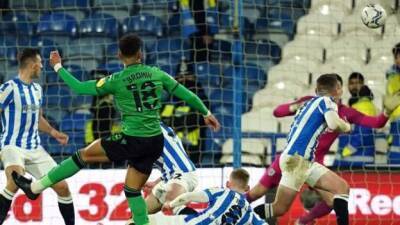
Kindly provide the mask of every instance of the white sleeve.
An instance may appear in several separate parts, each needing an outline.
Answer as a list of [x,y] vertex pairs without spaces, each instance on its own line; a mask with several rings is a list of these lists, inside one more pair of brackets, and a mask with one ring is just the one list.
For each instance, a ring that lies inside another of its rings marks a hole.
[[203,191],[200,191],[196,192],[188,192],[183,194],[179,196],[170,203],[170,206],[174,208],[180,206],[184,205],[190,202],[200,202],[202,203],[209,202],[209,199],[207,194]]
[[11,83],[5,83],[0,86],[0,108],[3,109],[10,103],[13,97],[13,87]]
[[344,132],[349,132],[351,129],[351,127],[349,123],[341,119],[336,111],[331,110],[324,113],[324,117],[327,123],[328,128],[335,131]]

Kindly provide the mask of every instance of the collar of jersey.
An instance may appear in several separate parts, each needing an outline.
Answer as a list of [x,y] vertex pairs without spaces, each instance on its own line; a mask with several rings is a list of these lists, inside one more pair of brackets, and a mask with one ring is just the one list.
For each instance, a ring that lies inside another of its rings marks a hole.
[[33,84],[31,83],[29,84],[22,81],[19,76],[15,79],[13,80],[16,81],[16,82],[26,86],[30,86]]
[[142,65],[142,63],[136,63],[132,64],[126,65],[126,68],[139,65]]

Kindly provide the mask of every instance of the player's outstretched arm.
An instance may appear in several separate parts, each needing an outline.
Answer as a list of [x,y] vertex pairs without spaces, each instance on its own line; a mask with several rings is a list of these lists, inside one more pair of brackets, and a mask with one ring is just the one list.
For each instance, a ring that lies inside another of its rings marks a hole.
[[171,210],[174,208],[184,205],[188,204],[190,202],[195,202],[204,203],[209,202],[209,198],[205,191],[198,191],[196,192],[188,192],[183,194],[179,196],[175,199],[169,203],[165,204],[163,207],[163,209],[167,210]]
[[274,109],[273,114],[276,117],[281,117],[292,116],[296,114],[296,112],[304,103],[312,98],[312,96],[305,96],[293,102],[283,104],[279,105]]
[[61,58],[58,52],[59,51],[52,51],[50,54],[50,63],[51,65],[58,74],[63,80],[75,93],[85,95],[98,95],[98,93],[96,89],[96,82],[95,80],[91,80],[82,82],[77,79],[68,71],[64,68],[62,66],[61,62]]
[[355,124],[367,127],[374,128],[380,128],[384,127],[389,118],[385,113],[382,113],[377,116],[368,116],[350,107],[343,107],[342,110],[343,115],[344,115],[349,123]]

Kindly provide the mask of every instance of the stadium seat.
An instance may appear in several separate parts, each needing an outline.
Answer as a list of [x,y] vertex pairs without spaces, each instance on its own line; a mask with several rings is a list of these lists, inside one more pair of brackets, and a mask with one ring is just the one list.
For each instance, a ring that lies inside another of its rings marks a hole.
[[165,29],[170,36],[180,36],[181,34],[181,19],[180,14],[176,13],[177,14],[170,15]]
[[339,23],[337,19],[331,16],[318,14],[309,14],[300,18],[297,24],[297,34],[303,34],[320,36],[335,37],[338,35],[338,31],[339,31],[338,27]]
[[197,78],[203,85],[203,86],[207,86],[212,85],[217,86],[221,85],[222,67],[220,64],[203,63],[199,63],[195,65],[195,74]]
[[97,69],[100,69],[105,70],[111,73],[114,73],[119,71],[123,69],[124,68],[122,64],[121,63],[117,64],[116,63],[110,64],[112,63],[108,63],[106,64],[102,64],[97,67]]
[[[99,61],[103,60],[104,48],[104,47],[103,43],[92,42],[90,38],[85,38],[81,39],[78,39],[70,42],[66,45],[64,46],[63,50],[64,54],[62,55],[67,59],[65,60],[70,60],[83,58],[92,59]],[[116,54],[115,57],[117,57]]]
[[318,62],[322,62],[323,60],[324,54],[324,50],[323,45],[316,41],[312,42],[305,39],[295,39],[295,40],[288,43],[287,43],[283,49],[282,54],[282,61],[284,61],[293,58],[304,58],[308,60],[313,60]]
[[75,57],[77,58],[73,58],[65,59],[65,62],[72,65],[78,65],[82,67],[85,71],[91,71],[97,68],[99,63],[98,62],[97,60],[93,58],[83,57]]
[[[277,118],[278,122],[278,132],[281,133],[289,133],[290,131],[291,126],[294,120],[294,117],[288,116],[290,117],[283,117]],[[288,102],[290,101],[285,101]]]
[[30,36],[34,35],[35,29],[35,24],[32,20],[28,15],[21,13],[17,12],[15,13],[7,13],[3,16],[2,21],[0,26],[1,28],[1,32],[8,35],[9,34],[26,35]]
[[61,11],[67,14],[74,16],[77,20],[77,21],[81,21],[90,10],[90,0],[51,0],[50,6],[52,11]]
[[132,0],[94,0],[93,2],[93,6],[97,8],[111,8],[115,9],[122,8],[129,8],[132,6],[133,2]]
[[340,57],[346,57],[354,59],[356,61],[362,62],[366,62],[367,56],[367,47],[364,43],[359,41],[357,38],[351,37],[343,37],[338,40],[332,43],[326,50],[326,59],[329,60]]
[[71,92],[69,88],[65,86],[61,85],[50,85],[45,88],[44,93],[44,106],[48,108],[58,108],[67,109],[70,107],[71,99]]
[[394,15],[388,17],[386,20],[384,28],[384,35],[387,36],[392,36],[396,34],[396,32],[399,32],[400,28],[400,22],[398,17],[395,13]]
[[351,13],[352,9],[352,2],[350,1],[334,0],[321,0],[315,1],[316,0],[312,1],[310,12],[313,13],[318,13],[324,15],[331,15],[336,18],[339,22],[341,22],[345,16]]
[[[217,89],[213,91],[212,91],[210,95],[209,94],[209,99],[211,103],[211,109],[214,113],[225,114],[232,114],[234,102],[233,103],[234,91],[231,89]],[[250,107],[248,96],[247,92],[242,92],[242,100],[240,104],[239,102],[239,106],[242,108],[242,112],[247,112]]]
[[298,97],[302,96],[306,94],[307,86],[301,85],[301,84],[291,80],[283,80],[275,83],[270,82],[267,87],[263,89],[256,92],[253,98],[253,109],[256,109],[264,107],[273,107],[284,102],[290,101]]
[[275,63],[279,63],[281,55],[281,48],[275,42],[267,40],[260,40],[256,41],[246,41],[244,45],[244,50],[245,56],[247,59],[260,60],[262,61],[267,60],[271,60]]
[[361,71],[365,65],[365,61],[356,60],[356,59],[350,56],[343,56],[339,57],[333,58],[325,62],[328,64],[335,64],[339,66],[343,65],[344,66],[348,66],[353,71]]
[[[259,89],[263,88],[264,87],[266,83],[267,77],[266,73],[260,68],[256,65],[252,64],[247,64],[242,67],[242,82],[244,86],[245,87],[243,87],[245,91],[249,92],[248,87],[251,86],[255,86]],[[234,73],[235,68],[234,66],[230,66],[224,70],[222,79],[223,77],[222,83],[224,87],[228,86],[233,85]]]
[[91,114],[79,113],[69,113],[71,114],[67,114],[63,119],[60,125],[60,129],[63,131],[84,131],[86,126],[87,121],[91,119],[92,117],[92,115]]
[[163,39],[159,39],[152,45],[147,47],[147,53],[146,60],[150,60],[158,63],[162,63],[160,61],[165,60],[164,64],[176,64],[180,63],[183,58],[190,59],[190,45],[188,41],[182,40],[181,38]]
[[[310,0],[267,0],[267,5],[271,5],[283,7],[294,8],[306,8],[310,7]],[[261,0],[260,3],[262,6],[263,2],[263,1]]]
[[359,70],[353,69],[349,66],[345,64],[328,63],[321,65],[313,74],[313,84],[315,84],[317,79],[319,76],[319,75],[327,73],[336,73],[342,77],[344,82],[344,86],[348,85],[347,84],[347,80],[346,78],[353,72],[359,72]]
[[232,46],[230,42],[229,41],[221,40],[214,40],[211,45],[211,48],[209,49],[210,55],[210,60],[213,61],[217,62],[224,61],[230,61],[232,56]]
[[[245,165],[261,166],[266,165],[260,156],[251,155],[247,154],[241,154],[241,163]],[[234,159],[232,154],[228,155],[227,154],[223,154],[219,162],[220,163],[223,165],[228,165],[233,163]]]
[[144,13],[124,19],[123,23],[122,24],[122,29],[123,33],[134,32],[141,36],[146,36],[163,37],[163,24],[160,18],[156,16],[149,14]]
[[[233,16],[229,14],[221,13],[219,15],[219,31],[220,33],[229,32],[227,33],[232,32],[234,24],[233,20]],[[247,17],[243,17],[243,27],[242,31],[244,36],[248,39],[250,39],[254,33],[254,26]]]
[[11,9],[26,10],[36,10],[45,9],[47,6],[47,1],[39,0],[28,0],[30,1],[24,0],[12,0],[10,1],[9,2],[9,6]]
[[277,132],[278,126],[278,122],[274,116],[272,114],[272,109],[269,107],[264,107],[262,108],[257,110],[253,110],[249,112],[242,115],[242,132]]
[[177,75],[177,68],[178,70],[177,66],[171,65],[160,65],[160,69],[164,71],[170,75],[174,77]]
[[79,32],[81,36],[104,37],[110,38],[115,40],[115,38],[119,36],[119,24],[115,17],[111,16],[113,15],[99,13],[95,13],[91,15],[82,20],[79,25]]
[[290,68],[290,67],[295,66],[300,66],[305,67],[306,71],[314,72],[321,64],[322,63],[318,60],[308,59],[304,57],[300,57],[296,56],[298,57],[294,57],[281,62],[279,65],[284,65]]
[[354,14],[344,18],[343,22],[341,24],[341,34],[344,36],[349,36],[355,38],[360,41],[360,40],[369,46],[374,44],[375,41],[380,38],[380,34],[381,35],[383,30],[382,28],[372,29],[369,28],[364,25],[361,20],[359,14]]
[[66,131],[68,132],[64,132],[69,136],[69,142],[66,146],[62,147],[61,152],[64,154],[69,154],[67,155],[73,154],[77,151],[81,149],[85,146],[85,133],[82,131]]
[[69,39],[77,36],[78,26],[76,19],[72,16],[67,14],[61,13],[52,13],[50,14],[46,14],[40,17],[38,24],[36,33],[43,37],[50,37],[54,40],[59,43],[66,43]]
[[0,61],[7,61],[7,63],[14,65],[18,64],[17,63],[17,48],[9,42],[7,42],[11,45],[6,45],[0,46]]
[[295,64],[291,65],[287,63],[283,64],[280,64],[271,68],[268,72],[268,81],[271,83],[277,83],[281,81],[282,80],[286,80],[298,83],[302,85],[306,86],[310,85],[311,79],[311,72],[313,72],[305,67],[306,66]]
[[[242,153],[246,153],[249,154],[263,157],[267,153],[267,149],[271,149],[271,144],[269,140],[265,139],[253,138],[243,138],[242,141],[242,150],[241,148]],[[231,155],[233,152],[233,139],[229,139],[223,144],[222,153],[224,154]]]
[[77,95],[73,97],[72,102],[72,109],[76,110],[85,109],[90,109],[90,108],[92,104],[93,98],[92,96],[87,96]]

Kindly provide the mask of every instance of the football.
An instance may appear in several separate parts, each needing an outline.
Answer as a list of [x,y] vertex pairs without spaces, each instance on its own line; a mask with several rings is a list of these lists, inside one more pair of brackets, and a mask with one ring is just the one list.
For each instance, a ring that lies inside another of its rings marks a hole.
[[384,25],[387,15],[385,10],[381,5],[377,4],[368,4],[367,6],[362,9],[361,16],[362,22],[368,27],[373,29],[378,28]]

